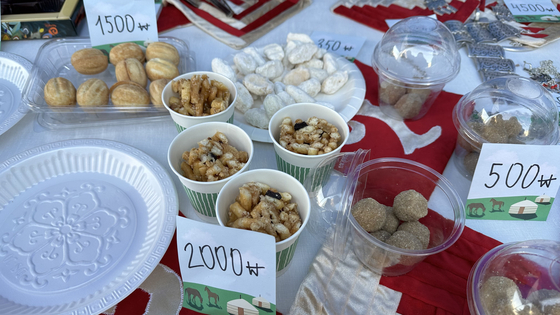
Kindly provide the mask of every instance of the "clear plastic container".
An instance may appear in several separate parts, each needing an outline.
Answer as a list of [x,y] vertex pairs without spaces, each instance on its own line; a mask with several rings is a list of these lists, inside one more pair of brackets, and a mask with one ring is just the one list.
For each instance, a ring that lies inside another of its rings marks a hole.
[[372,65],[379,78],[379,106],[384,113],[395,119],[403,119],[418,120],[426,114],[446,83],[453,79],[458,74],[460,67],[460,57],[454,37],[447,27],[442,23],[432,18],[421,16],[417,16],[404,19],[392,26],[375,47],[372,59]]
[[560,310],[560,243],[549,240],[530,240],[520,242],[504,244],[492,249],[479,259],[471,270],[468,281],[467,296],[470,313],[474,315],[507,314],[559,314]]
[[[89,107],[85,110],[77,105],[73,107],[54,107],[47,105],[44,99],[44,87],[48,80],[55,77],[63,77],[71,81],[76,89],[88,79],[95,78],[103,80],[109,88],[116,82],[115,68],[110,62],[106,70],[98,74],[92,75],[86,75],[78,73],[71,64],[71,57],[74,52],[86,48],[91,48],[90,38],[65,38],[47,41],[38,51],[29,80],[25,86],[22,99],[31,110],[40,114],[38,120],[42,126],[51,129],[89,125],[101,125],[109,123],[123,123],[146,119],[152,120],[160,118],[167,118],[169,114],[165,107],[151,105],[139,107],[114,107],[110,101],[106,106]],[[194,70],[195,64],[193,56],[187,43],[177,38],[160,36],[159,41],[171,44],[176,47],[180,55],[179,72],[181,74]],[[151,81],[148,80],[147,89]]]
[[[323,240],[332,241],[330,244],[336,257],[344,259],[348,250],[352,250],[362,263],[375,272],[388,276],[395,276],[407,273],[426,257],[440,252],[451,246],[461,236],[465,223],[464,207],[457,193],[448,180],[430,168],[413,161],[397,158],[381,158],[363,162],[367,155],[363,150],[352,153],[343,153],[322,163],[326,164],[335,162],[335,168],[329,181],[321,186],[317,186],[314,177],[321,176],[320,172],[311,172],[308,176],[305,184],[311,199],[313,208],[309,225],[311,232]],[[351,214],[351,207],[363,198],[372,198],[387,206],[392,206],[394,197],[401,192],[410,189],[420,192],[428,201],[429,214],[419,221],[430,229],[430,241],[427,249],[419,250],[408,250],[395,247],[381,241],[370,234],[361,227]]]
[[452,157],[456,166],[461,174],[470,179],[474,173],[479,154],[483,143],[503,143],[541,145],[557,145],[560,136],[558,126],[558,109],[550,93],[537,83],[527,78],[516,76],[505,76],[486,81],[471,92],[463,96],[456,105],[453,111],[453,120],[458,132],[457,144]]

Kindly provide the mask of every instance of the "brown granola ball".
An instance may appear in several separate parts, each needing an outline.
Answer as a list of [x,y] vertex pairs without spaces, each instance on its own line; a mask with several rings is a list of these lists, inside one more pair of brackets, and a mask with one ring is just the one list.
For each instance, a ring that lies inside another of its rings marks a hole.
[[386,218],[385,223],[382,228],[384,230],[390,233],[390,234],[394,233],[397,229],[400,223],[399,219],[396,217],[393,211],[393,208],[387,206],[386,209]]
[[429,248],[428,247],[430,239],[430,229],[418,221],[413,221],[411,222],[404,222],[398,227],[398,231],[406,231],[412,234],[417,237],[422,244],[423,249]]
[[391,237],[391,233],[390,233],[385,230],[380,230],[370,233],[373,236],[379,240],[383,242],[385,242]]
[[400,193],[395,197],[393,205],[393,210],[396,217],[402,221],[416,221],[428,214],[427,201],[421,194],[414,190],[408,190]]
[[407,89],[404,87],[390,83],[386,81],[381,81],[379,89],[379,95],[380,101],[386,103],[390,105],[394,105],[402,96],[406,94]]
[[511,301],[517,298],[518,300],[521,296],[521,293],[516,283],[512,280],[506,277],[500,276],[492,276],[483,283],[480,289],[480,298],[485,309],[491,314],[515,314],[510,312],[512,311]]
[[385,222],[386,217],[386,213],[385,206],[381,204],[375,200],[371,198],[366,198],[359,201],[353,206],[351,211],[353,216],[361,227],[368,232],[374,232],[380,230],[383,226]]
[[398,114],[405,119],[411,119],[417,116],[420,112],[424,103],[424,101],[420,95],[416,94],[405,94],[395,103],[394,107]]
[[413,250],[423,250],[422,245],[420,241],[412,234],[406,231],[397,231],[393,233],[386,243],[392,246],[404,249]]
[[534,304],[544,312],[544,314],[551,315],[560,315],[560,292],[555,290],[542,289],[532,292],[527,298],[527,300]]

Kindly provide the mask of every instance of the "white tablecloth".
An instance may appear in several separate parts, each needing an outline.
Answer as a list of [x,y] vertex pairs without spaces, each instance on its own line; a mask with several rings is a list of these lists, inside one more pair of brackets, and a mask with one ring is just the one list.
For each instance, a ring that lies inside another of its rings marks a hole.
[[[171,118],[144,124],[129,124],[59,130],[45,130],[36,123],[36,114],[30,113],[9,130],[0,136],[0,162],[5,160],[16,154],[43,144],[69,139],[90,138],[98,138],[118,141],[135,147],[147,153],[167,169],[171,175],[166,156],[168,146],[177,133]],[[331,12],[330,8],[337,0],[315,0],[314,3],[252,44],[256,46],[263,46],[270,43],[284,43],[289,32],[310,34],[316,30],[340,34],[364,36],[367,40],[356,58],[362,62],[371,65],[371,57],[374,47],[382,37],[382,33]],[[530,239],[550,239],[560,241],[560,213],[558,204],[555,203],[546,222],[524,222],[467,220],[467,226],[503,242],[509,242]],[[303,231],[294,258],[288,271],[277,279],[277,307],[279,311],[286,314],[294,300],[296,292],[320,246],[320,242],[307,231]],[[226,58],[236,51],[193,26],[166,32],[164,35],[176,37],[188,42],[196,60],[197,70],[210,70],[213,57]],[[461,51],[462,62],[460,74],[444,88],[448,91],[463,95],[482,83],[473,61],[466,54],[464,47]],[[506,57],[518,63],[517,74],[528,76],[522,69],[523,61],[532,62],[536,67],[542,59],[552,59],[556,66],[560,65],[560,42],[556,42],[541,49],[529,52],[506,52]],[[33,62],[44,40],[26,40],[22,41],[2,42],[2,51],[18,54]],[[262,143],[255,143],[255,156],[250,169],[267,168],[276,168],[272,144]],[[456,187],[464,201],[471,183],[460,176],[451,162],[443,173]],[[198,219],[178,179],[173,176],[179,196],[180,208],[189,218]],[[87,24],[82,22],[80,34],[87,36]]]

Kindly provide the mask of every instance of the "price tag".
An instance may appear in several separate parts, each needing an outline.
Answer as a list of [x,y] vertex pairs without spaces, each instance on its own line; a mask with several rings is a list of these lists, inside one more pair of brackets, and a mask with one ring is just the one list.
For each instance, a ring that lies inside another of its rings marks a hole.
[[551,0],[504,0],[504,3],[518,22],[560,22],[560,13],[557,8],[552,2]]
[[135,42],[142,44],[147,41],[158,41],[157,23],[154,0],[84,0],[84,4],[86,12],[90,37],[92,46],[98,48],[107,45],[116,44],[124,42]]
[[466,214],[468,219],[546,221],[548,215],[560,184],[560,161],[557,157],[560,153],[560,146],[497,144],[484,143],[482,148],[469,192],[466,205]]
[[355,58],[361,49],[365,42],[365,38],[363,37],[335,34],[324,32],[318,31],[314,31],[310,36],[319,47],[326,49],[326,50],[348,58]]
[[204,223],[177,216],[177,244],[181,275],[185,292],[182,306],[203,314],[223,314],[227,309],[243,306],[246,312],[255,309],[251,314],[259,314],[257,307],[271,314],[276,314],[276,245],[274,237],[266,234]]

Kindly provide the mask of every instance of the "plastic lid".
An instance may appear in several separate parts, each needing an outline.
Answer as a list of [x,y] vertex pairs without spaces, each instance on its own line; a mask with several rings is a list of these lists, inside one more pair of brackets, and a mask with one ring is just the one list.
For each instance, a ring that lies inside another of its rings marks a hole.
[[460,57],[454,37],[447,27],[442,23],[435,19],[423,16],[417,16],[404,19],[392,26],[384,35],[382,39],[375,48],[372,61],[375,70],[382,73],[388,77],[401,82],[411,84],[432,85],[445,83],[451,80],[458,74],[460,67]]
[[[532,79],[516,76],[505,76],[486,81],[460,99],[454,109],[453,116],[454,123],[457,129],[464,133],[464,138],[476,147],[480,147],[482,142],[505,143],[519,143],[539,145],[556,144],[559,140],[558,117],[558,109],[550,93]],[[504,123],[503,128],[498,127],[505,121],[510,123]]]
[[495,248],[480,258],[471,271],[468,282],[468,301],[471,314],[481,315],[492,314],[556,314],[560,308],[560,243],[548,240],[531,240],[522,242],[505,244]]

